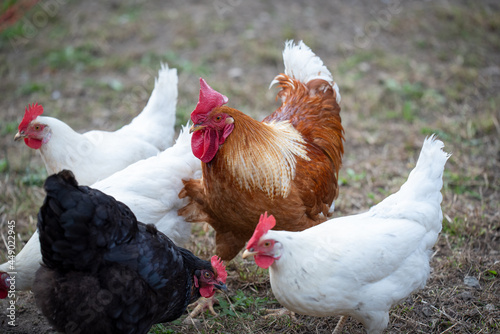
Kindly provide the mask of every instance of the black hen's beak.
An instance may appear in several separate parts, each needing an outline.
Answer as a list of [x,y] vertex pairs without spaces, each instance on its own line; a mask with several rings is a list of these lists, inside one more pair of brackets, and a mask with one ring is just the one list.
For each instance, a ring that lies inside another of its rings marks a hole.
[[225,284],[221,282],[218,282],[221,284],[214,284],[214,287],[219,290],[226,292],[228,291],[226,284]]

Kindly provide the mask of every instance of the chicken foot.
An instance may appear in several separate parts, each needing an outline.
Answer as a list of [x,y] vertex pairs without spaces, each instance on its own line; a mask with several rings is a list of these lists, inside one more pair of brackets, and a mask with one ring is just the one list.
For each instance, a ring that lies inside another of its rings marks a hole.
[[193,311],[192,311],[184,321],[187,322],[196,317],[203,312],[208,309],[210,313],[214,316],[215,316],[219,315],[215,311],[213,306],[216,304],[219,304],[219,302],[215,297],[215,296],[210,297],[212,298],[206,298],[202,297],[200,298],[195,302],[189,305],[188,307],[194,307]]
[[270,317],[281,317],[286,315],[290,317],[293,321],[296,321],[295,313],[285,308],[280,308],[282,309],[265,309],[265,312],[268,313],[268,314],[264,316],[264,319],[266,319]]

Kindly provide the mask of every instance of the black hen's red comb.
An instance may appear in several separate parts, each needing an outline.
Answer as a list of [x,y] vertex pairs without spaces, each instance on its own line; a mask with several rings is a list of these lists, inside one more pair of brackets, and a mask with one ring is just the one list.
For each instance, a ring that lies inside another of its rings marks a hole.
[[227,274],[223,261],[215,255],[213,257],[212,255],[211,262],[212,266],[216,269],[217,273],[217,278],[223,282],[224,283],[225,283],[227,278]]

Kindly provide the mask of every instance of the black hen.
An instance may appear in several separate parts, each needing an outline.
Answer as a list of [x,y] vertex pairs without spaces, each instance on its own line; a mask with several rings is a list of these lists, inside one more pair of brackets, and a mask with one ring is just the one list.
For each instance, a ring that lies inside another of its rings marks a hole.
[[214,256],[211,263],[200,259],[187,250],[176,246],[171,240],[152,225],[147,225],[137,221],[134,215],[127,206],[102,192],[85,186],[79,186],[69,170],[48,177],[44,185],[47,195],[38,215],[38,228],[44,265],[37,272],[33,288],[37,305],[55,328],[59,331],[70,333],[147,333],[153,324],[171,321],[181,316],[187,305],[201,297],[212,297],[215,289],[224,289],[227,275],[223,264]]

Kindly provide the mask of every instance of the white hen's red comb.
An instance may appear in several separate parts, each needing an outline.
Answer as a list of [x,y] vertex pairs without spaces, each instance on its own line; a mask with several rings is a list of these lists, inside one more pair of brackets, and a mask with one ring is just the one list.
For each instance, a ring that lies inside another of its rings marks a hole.
[[38,104],[39,103],[35,103],[32,105],[28,105],[25,110],[25,114],[22,120],[19,125],[18,130],[22,130],[26,128],[29,124],[29,123],[42,114],[43,114],[43,106]]
[[260,238],[270,230],[276,225],[276,221],[274,217],[271,215],[268,216],[266,211],[264,214],[260,216],[259,222],[255,230],[253,235],[249,241],[247,245],[246,249],[249,249],[256,246]]

